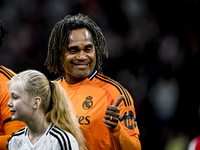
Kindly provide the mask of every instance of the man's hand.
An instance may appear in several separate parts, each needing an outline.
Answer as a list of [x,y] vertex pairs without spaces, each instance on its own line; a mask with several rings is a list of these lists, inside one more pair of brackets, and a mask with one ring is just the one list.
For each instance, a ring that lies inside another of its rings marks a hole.
[[120,109],[118,107],[121,102],[124,98],[124,97],[122,94],[115,103],[111,106],[107,106],[107,109],[105,113],[106,114],[103,120],[103,121],[107,126],[107,128],[112,129],[113,129],[117,126],[120,114]]

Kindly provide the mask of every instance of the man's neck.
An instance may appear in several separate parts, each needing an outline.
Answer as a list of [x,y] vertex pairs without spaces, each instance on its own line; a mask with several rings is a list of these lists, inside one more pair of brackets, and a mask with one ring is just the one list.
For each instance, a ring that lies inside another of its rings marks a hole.
[[87,78],[75,78],[77,77],[67,78],[65,75],[65,80],[67,84],[72,85],[72,84],[76,84],[86,79]]
[[64,80],[65,78],[66,83],[70,85],[79,83],[80,82],[86,79],[87,78],[89,78],[91,80],[90,78],[94,78],[92,77],[99,71],[95,70],[88,76],[86,77],[77,77],[70,75],[72,74],[65,73]]

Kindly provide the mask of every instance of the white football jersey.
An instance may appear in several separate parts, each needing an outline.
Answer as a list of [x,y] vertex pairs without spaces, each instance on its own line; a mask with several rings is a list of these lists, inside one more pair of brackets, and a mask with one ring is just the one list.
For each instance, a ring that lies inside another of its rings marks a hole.
[[30,141],[28,137],[28,130],[27,126],[20,130],[15,133],[9,142],[9,150],[77,150],[79,149],[78,144],[76,140],[72,134],[57,127],[51,123],[47,129],[44,135],[33,145]]

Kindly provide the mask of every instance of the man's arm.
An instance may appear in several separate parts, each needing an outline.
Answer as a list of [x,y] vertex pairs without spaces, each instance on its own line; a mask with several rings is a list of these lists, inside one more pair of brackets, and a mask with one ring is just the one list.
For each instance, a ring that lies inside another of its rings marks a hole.
[[141,150],[141,144],[139,138],[138,139],[139,131],[137,125],[134,118],[135,110],[133,104],[127,107],[120,107],[124,110],[121,110],[121,118],[120,120],[119,118],[120,114],[120,110],[118,106],[119,106],[121,102],[124,98],[125,97],[121,95],[118,99],[112,106],[108,106],[106,112],[105,119],[103,120],[104,122],[107,126],[109,130],[114,142],[116,147],[121,149],[128,150]]
[[113,129],[109,129],[110,133],[113,138],[113,140],[115,143],[115,145],[119,145],[117,146],[121,148],[119,149],[126,150],[141,150],[141,144],[137,134],[131,135],[131,136],[127,134],[127,133],[124,129],[120,123],[118,123],[118,125]]

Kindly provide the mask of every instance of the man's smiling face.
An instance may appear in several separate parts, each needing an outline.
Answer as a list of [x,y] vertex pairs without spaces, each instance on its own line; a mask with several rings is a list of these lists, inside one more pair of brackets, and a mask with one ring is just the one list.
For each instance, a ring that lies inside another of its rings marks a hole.
[[89,76],[94,70],[96,63],[96,57],[95,48],[93,42],[92,34],[91,33],[88,29],[84,28],[82,29],[76,29],[71,31],[68,38],[68,44],[66,50],[62,59],[62,63],[65,70],[65,77],[68,84],[73,84],[78,82],[81,81]]

